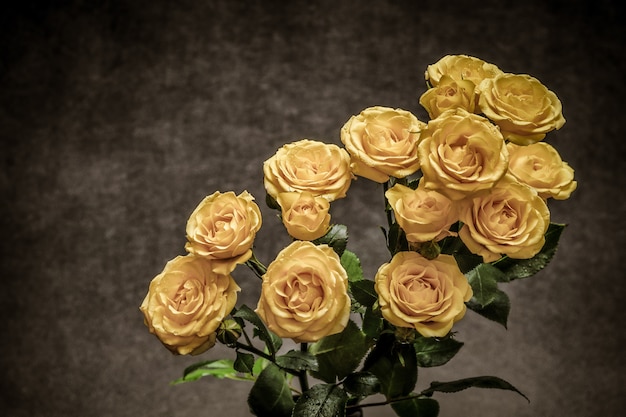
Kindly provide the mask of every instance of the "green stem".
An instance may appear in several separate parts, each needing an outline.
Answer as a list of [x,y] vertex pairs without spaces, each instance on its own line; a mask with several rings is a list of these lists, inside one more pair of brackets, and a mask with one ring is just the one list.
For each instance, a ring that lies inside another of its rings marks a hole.
[[246,260],[245,265],[249,267],[254,273],[258,278],[262,279],[262,278],[265,273],[267,269],[258,259],[254,253],[253,251],[251,258],[247,261]]
[[390,181],[384,182],[383,185],[384,207],[384,208],[386,215],[388,226],[390,230],[393,224],[393,220],[392,211],[389,206],[389,204],[386,195],[385,195],[388,189],[389,189],[389,185]]
[[240,342],[236,342],[235,345],[235,349],[238,349],[250,352],[255,354],[261,357],[274,363],[275,362],[275,358],[271,355],[264,352],[251,345],[244,344]]
[[[307,371],[303,370],[298,373],[298,377],[301,389],[303,393],[307,391],[309,388],[309,384],[308,380]],[[308,347],[307,343],[301,343],[301,350],[302,352],[306,352],[308,351]]]

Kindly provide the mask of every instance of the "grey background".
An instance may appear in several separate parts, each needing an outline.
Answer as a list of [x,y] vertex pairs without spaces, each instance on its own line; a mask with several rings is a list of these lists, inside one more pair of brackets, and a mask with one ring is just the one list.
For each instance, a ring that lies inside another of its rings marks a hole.
[[[199,200],[216,190],[251,191],[262,207],[265,223],[257,242],[259,258],[268,263],[287,240],[279,222],[264,205],[261,165],[282,144],[306,137],[339,144],[339,129],[352,114],[372,105],[399,106],[427,119],[418,103],[425,67],[449,52],[479,56],[509,72],[530,73],[556,92],[563,102],[566,126],[547,138],[576,170],[579,187],[570,200],[551,204],[554,221],[568,223],[559,253],[551,266],[532,279],[503,286],[513,303],[508,331],[471,313],[455,328],[466,345],[448,365],[421,372],[418,389],[432,381],[487,374],[505,378],[529,396],[531,404],[512,393],[473,389],[459,394],[438,394],[442,416],[619,416],[625,405],[624,321],[625,281],[623,254],[625,224],[623,102],[625,97],[622,16],[617,13],[617,1],[432,2],[412,1],[169,2],[157,1],[114,1],[14,2],[1,11],[0,103],[1,293],[0,409],[7,416],[246,416],[248,383],[207,379],[191,384],[169,387],[185,366],[197,360],[230,356],[231,352],[218,346],[199,358],[173,357],[145,329],[138,308],[152,279],[170,258],[183,253],[185,221]],[[378,225],[384,224],[378,187],[364,180],[355,181],[348,198],[332,205],[333,219],[351,227],[350,248],[359,254],[369,277],[386,258]],[[255,306],[259,282],[242,268],[234,274],[243,289],[240,302]],[[368,416],[392,415],[388,408],[366,410]]]

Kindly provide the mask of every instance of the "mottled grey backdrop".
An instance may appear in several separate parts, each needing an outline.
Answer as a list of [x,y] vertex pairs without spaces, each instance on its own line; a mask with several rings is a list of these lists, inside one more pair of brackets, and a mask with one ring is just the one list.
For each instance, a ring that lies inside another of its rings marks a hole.
[[[119,416],[247,416],[247,383],[206,379],[196,383],[172,387],[167,384],[196,359],[171,356],[145,328],[138,308],[152,279],[169,259],[183,252],[185,219],[203,197],[217,190],[251,191],[262,204],[266,222],[258,241],[259,258],[268,263],[287,240],[276,218],[264,206],[261,165],[281,144],[306,137],[339,144],[339,129],[350,116],[371,105],[399,106],[427,119],[417,100],[424,89],[423,69],[447,53],[469,53],[494,63],[507,72],[531,73],[561,97],[567,124],[548,138],[576,170],[579,188],[570,200],[551,204],[554,221],[569,223],[554,263],[534,279],[504,286],[513,303],[508,331],[471,313],[456,327],[466,347],[447,366],[422,372],[418,385],[423,388],[431,381],[486,374],[504,377],[528,395],[531,404],[512,393],[473,389],[457,394],[438,394],[444,416],[619,416],[625,406],[624,319],[625,286],[624,261],[624,100],[626,67],[622,49],[624,34],[616,1],[435,2],[414,1],[95,1],[25,2],[3,7],[0,13],[1,294],[0,411],[5,416]],[[360,255],[369,277],[386,258],[378,225],[384,223],[377,186],[359,179],[346,199],[333,206],[334,219],[351,227],[350,248]],[[242,268],[235,276],[243,288],[240,301],[254,306],[259,290],[257,281]],[[201,358],[217,358],[232,352],[217,347]],[[390,409],[368,409],[367,416],[391,415]]]

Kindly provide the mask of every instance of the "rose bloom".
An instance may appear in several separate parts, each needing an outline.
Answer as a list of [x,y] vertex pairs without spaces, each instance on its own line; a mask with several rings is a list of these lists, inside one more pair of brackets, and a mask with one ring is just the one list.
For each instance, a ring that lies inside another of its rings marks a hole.
[[252,253],[251,248],[256,235],[262,224],[261,211],[254,201],[254,197],[246,191],[237,196],[232,191],[224,193],[216,192],[202,200],[189,218],[186,227],[187,242],[185,248],[190,253],[213,260],[212,264],[216,271],[223,274],[228,274],[239,264],[243,263],[251,257]]
[[427,111],[431,119],[435,118],[445,111],[450,109],[461,108],[466,110],[471,113],[475,112],[477,101],[477,96],[475,92],[476,87],[473,82],[466,80],[456,80],[445,74],[441,78],[437,86],[429,89],[421,95],[419,102]]
[[404,232],[409,242],[425,242],[433,240],[437,241],[453,234],[449,231],[449,227],[458,220],[456,206],[448,198],[436,191],[427,189],[422,186],[422,181],[416,190],[400,184],[396,184],[384,193],[394,213],[396,220]]
[[417,154],[416,147],[420,137],[420,131],[425,127],[424,123],[419,121],[412,113],[401,109],[394,109],[387,107],[376,106],[365,109],[358,115],[351,117],[341,129],[341,139],[351,157],[351,164],[352,170],[355,174],[380,183],[386,182],[390,176],[401,178],[416,172],[420,166]]
[[308,192],[292,192],[278,194],[277,201],[281,208],[283,224],[286,228],[289,235],[296,239],[305,240],[313,240],[321,237],[326,234],[330,226],[330,216],[329,212],[330,204],[327,200],[322,197],[316,197]]
[[502,136],[497,127],[484,118],[461,109],[447,111],[429,122],[427,127],[422,133],[422,138],[417,150],[422,166],[424,187],[437,190],[453,200],[459,200],[473,193],[490,188],[506,173],[508,166],[508,153]]
[[448,334],[454,324],[464,316],[466,309],[465,302],[472,298],[472,290],[466,278],[460,270],[453,256],[449,255],[440,255],[431,261],[415,252],[399,252],[392,258],[391,262],[383,264],[379,269],[375,278],[375,289],[378,294],[383,317],[395,326],[413,328],[426,337],[442,337]]
[[500,258],[502,254],[517,259],[526,259],[531,258],[539,252],[545,243],[545,235],[550,222],[550,212],[545,202],[534,189],[517,181],[512,175],[506,175],[492,190],[477,195],[461,209],[460,218],[464,224],[458,234],[470,251],[483,257],[484,262],[491,262]]
[[466,80],[470,81],[477,86],[485,79],[495,77],[503,72],[495,65],[486,62],[478,58],[466,55],[447,55],[434,64],[428,66],[425,75],[425,79],[433,86],[438,86],[443,76],[446,75],[457,81]]
[[170,351],[176,354],[200,354],[215,345],[216,331],[224,318],[231,312],[237,301],[237,293],[240,289],[230,275],[217,274],[213,270],[210,260],[192,255],[177,257],[167,263],[163,271],[151,281],[149,291],[140,308],[144,315],[146,325]]
[[547,143],[539,142],[531,145],[521,146],[510,143],[506,145],[509,152],[509,173],[516,177],[518,181],[528,185],[536,190],[541,197],[545,199],[552,197],[558,200],[563,200],[569,198],[571,194],[577,187],[577,183],[574,179],[574,170],[565,162],[561,158],[557,150]]
[[479,106],[483,114],[499,126],[505,138],[519,145],[527,145],[542,140],[548,132],[562,127],[565,122],[562,112],[562,105],[556,94],[549,90],[536,78],[523,74],[502,74],[492,79],[486,79],[479,86],[480,93]]
[[350,157],[345,150],[333,144],[328,144],[307,139],[287,144],[281,147],[274,155],[264,162],[263,168],[264,174],[264,185],[269,195],[275,199],[282,192],[309,192],[315,196],[320,196],[330,201],[344,197],[351,184],[352,176],[350,168]]
[[347,274],[341,265],[338,255],[327,245],[316,245],[307,241],[295,241],[280,252],[277,257],[268,267],[263,279],[261,294],[256,311],[269,329],[280,337],[293,339],[296,343],[315,342],[325,336],[341,332],[347,324],[350,312],[350,298],[348,294],[348,281]]

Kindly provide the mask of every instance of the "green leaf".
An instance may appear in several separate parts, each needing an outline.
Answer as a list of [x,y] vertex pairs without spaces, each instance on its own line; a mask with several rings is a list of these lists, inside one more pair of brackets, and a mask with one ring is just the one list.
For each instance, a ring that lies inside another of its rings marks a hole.
[[248,398],[248,404],[252,412],[259,417],[290,417],[295,404],[285,375],[275,364],[269,364],[260,374],[251,389]]
[[342,379],[355,370],[366,353],[369,349],[370,345],[365,335],[352,320],[349,320],[347,326],[341,333],[324,337],[319,341],[309,346],[309,351],[317,357],[319,370],[310,372],[315,377],[329,383],[334,383],[338,378]]
[[341,257],[341,264],[345,270],[348,276],[349,281],[351,282],[363,280],[363,273],[360,261],[355,253],[345,249]]
[[389,337],[381,338],[379,342],[366,360],[364,370],[372,373],[378,378],[381,384],[381,392],[387,399],[391,399],[408,395],[414,388],[417,381],[417,360],[415,351],[413,346],[409,344],[401,344],[393,342],[393,335]]
[[281,208],[276,199],[274,199],[271,195],[266,193],[266,204],[270,209],[281,210]]
[[407,182],[407,186],[412,189],[415,190],[419,185],[419,181],[420,183],[421,176],[417,178],[409,179]]
[[[471,252],[458,235],[456,236],[450,236],[445,238],[439,242],[440,249],[442,254],[453,255],[460,269],[463,273],[466,273],[474,268],[484,262],[482,257]],[[457,232],[461,226],[460,222],[452,225],[450,231]]]
[[373,306],[378,300],[378,295],[375,289],[375,285],[374,281],[364,279],[364,280],[349,282],[349,288],[350,292],[355,300],[364,307],[369,308]]
[[356,372],[347,376],[343,383],[345,390],[349,393],[357,397],[366,397],[380,392],[381,386],[380,382],[374,374],[367,372]]
[[329,246],[341,257],[347,246],[348,237],[347,228],[345,225],[332,225],[329,231],[325,235],[320,238],[311,242],[318,245],[322,244],[326,244]]
[[417,359],[418,366],[423,367],[431,367],[440,366],[446,363],[456,355],[463,345],[464,344],[450,337],[443,338],[443,339],[431,337],[419,337],[414,343]]
[[318,384],[305,392],[300,397],[296,403],[293,412],[293,417],[344,417],[347,400],[347,395],[345,391],[339,387],[333,384]]
[[423,391],[422,395],[430,396],[435,392],[454,393],[465,389],[474,387],[479,388],[499,389],[512,391],[517,393],[522,396],[527,400],[528,399],[522,392],[506,381],[500,378],[492,376],[480,376],[478,377],[473,377],[447,382],[441,382],[435,381],[431,383],[429,388]]
[[246,305],[242,305],[232,316],[235,318],[241,318],[251,323],[255,328],[256,334],[266,345],[271,355],[274,356],[277,351],[282,345],[282,339],[270,332],[257,314]]
[[212,360],[200,362],[192,365],[186,368],[183,373],[184,376],[171,382],[172,385],[175,385],[186,382],[195,381],[206,376],[212,376],[221,379],[225,378],[238,379],[237,372],[234,368],[234,364],[232,360]]
[[483,259],[482,256],[477,255],[470,253],[466,253],[464,250],[459,252],[453,254],[453,255],[462,273],[466,274],[473,269],[483,263]]
[[263,358],[257,358],[254,363],[252,371],[252,375],[258,376],[265,368],[270,362],[267,360]]
[[251,374],[253,373],[254,363],[255,362],[254,355],[248,353],[237,351],[236,359],[233,365],[234,369],[239,372],[244,373]]
[[384,322],[382,316],[380,309],[375,305],[366,309],[363,318],[362,325],[362,329],[366,336],[373,339],[377,339],[380,335],[381,330],[382,331]]
[[545,235],[546,240],[542,249],[533,257],[529,259],[513,259],[506,256],[493,263],[493,265],[504,273],[504,277],[508,281],[525,278],[532,276],[547,266],[556,253],[560,237],[566,225],[562,224],[551,223],[548,228]]
[[506,328],[511,305],[509,298],[506,293],[500,290],[497,290],[494,298],[491,303],[484,307],[474,302],[473,299],[466,303],[467,307],[484,317],[500,324]]
[[400,417],[437,417],[439,413],[439,405],[437,401],[431,398],[412,398],[407,400],[391,403],[391,406],[395,413]]
[[502,275],[501,271],[489,264],[482,263],[478,266],[466,274],[470,285],[472,287],[473,293],[472,302],[482,307],[486,306],[492,302],[495,299],[498,289],[497,285],[498,277]]
[[305,352],[297,350],[292,350],[283,355],[276,357],[276,364],[282,368],[285,369],[296,372],[308,370],[317,371],[319,367],[317,359],[314,355],[309,352]]

